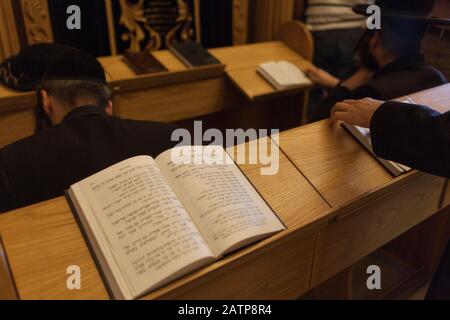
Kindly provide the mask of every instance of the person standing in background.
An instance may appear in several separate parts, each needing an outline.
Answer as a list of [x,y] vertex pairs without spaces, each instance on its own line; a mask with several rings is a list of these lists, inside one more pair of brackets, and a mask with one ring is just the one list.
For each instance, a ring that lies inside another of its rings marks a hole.
[[[357,70],[354,61],[354,50],[364,31],[365,18],[353,12],[352,7],[357,4],[373,4],[374,0],[304,0],[303,9],[304,20],[308,28],[312,33],[314,40],[314,65],[318,68],[326,71],[333,76],[339,79],[345,79],[351,76]],[[309,108],[310,112],[324,97],[326,93],[324,89],[321,88],[311,91]]]

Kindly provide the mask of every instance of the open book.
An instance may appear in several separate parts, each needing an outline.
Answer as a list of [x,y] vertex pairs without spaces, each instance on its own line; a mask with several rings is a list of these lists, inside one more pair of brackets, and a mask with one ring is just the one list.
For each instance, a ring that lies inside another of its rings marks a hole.
[[287,61],[272,62],[274,61],[265,63],[259,65],[256,71],[278,90],[288,89],[310,85],[313,83],[311,81],[297,66]]
[[173,161],[172,153],[196,152],[203,147],[182,147],[167,151],[154,159],[148,156],[140,156],[126,160],[71,186],[66,194],[98,265],[112,297],[116,299],[136,299],[176,279],[214,262],[227,254],[285,229],[282,223],[227,154],[223,148],[216,148],[219,157],[227,160],[220,164],[181,164]]
[[[349,131],[368,151],[378,159],[380,163],[386,167],[395,177],[399,176],[412,170],[411,168],[401,164],[391,161],[379,158],[375,154],[373,150],[372,144],[371,133],[370,129],[364,128],[357,126],[351,125],[346,123],[342,123],[343,127]],[[415,103],[409,98],[405,99],[400,102],[407,103]]]

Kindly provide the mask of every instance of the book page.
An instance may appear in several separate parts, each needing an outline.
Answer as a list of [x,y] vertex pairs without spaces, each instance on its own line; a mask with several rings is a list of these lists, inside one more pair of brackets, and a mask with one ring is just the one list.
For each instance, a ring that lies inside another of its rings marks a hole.
[[179,152],[191,155],[198,158],[206,147],[183,147],[165,152],[156,159],[157,163],[200,230],[210,246],[218,257],[255,240],[284,229],[284,227],[272,210],[260,196],[222,147],[218,147],[216,155],[222,159],[221,164],[178,164],[172,161],[172,152]]
[[83,198],[90,208],[83,207],[83,211],[94,230],[96,237],[101,243],[102,250],[108,250],[118,267],[125,280],[127,287],[134,297],[143,294],[156,286],[164,284],[164,280],[172,279],[175,274],[181,270],[185,272],[193,271],[188,267],[197,268],[202,260],[213,260],[213,255],[199,231],[179,200],[170,187],[152,158],[144,156],[124,161],[77,184],[78,191],[76,195],[79,199],[81,190]]

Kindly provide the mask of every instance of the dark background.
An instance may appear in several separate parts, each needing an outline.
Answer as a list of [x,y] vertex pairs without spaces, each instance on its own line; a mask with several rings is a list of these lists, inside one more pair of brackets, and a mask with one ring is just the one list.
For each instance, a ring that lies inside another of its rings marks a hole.
[[[107,23],[107,19],[105,5],[104,1],[82,0],[48,0],[50,15],[52,19],[52,25],[55,41],[61,43],[77,47],[97,56],[111,55]],[[201,23],[202,45],[208,48],[232,45],[232,0],[201,0],[200,14],[201,16]],[[66,26],[67,19],[69,16],[66,12],[68,6],[77,5],[81,8],[82,30],[68,30]],[[118,21],[120,13],[115,10],[115,20],[116,28],[120,28]],[[126,47],[126,45],[117,42],[119,52],[123,52]],[[116,9],[119,0],[113,0],[113,4]]]

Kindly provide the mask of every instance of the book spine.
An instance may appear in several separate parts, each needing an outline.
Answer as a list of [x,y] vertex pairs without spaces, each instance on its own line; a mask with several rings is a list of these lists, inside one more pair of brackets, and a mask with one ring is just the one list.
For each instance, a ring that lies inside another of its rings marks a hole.
[[82,223],[71,196],[69,189],[64,192],[65,197],[78,225],[82,235],[89,250],[91,255],[93,258],[97,269],[104,284],[107,291],[108,295],[111,300],[116,300],[116,298],[104,272],[100,262],[93,247],[89,238]]
[[188,67],[190,68],[194,68],[194,66],[181,54],[173,47],[169,47],[169,50],[180,60]]

